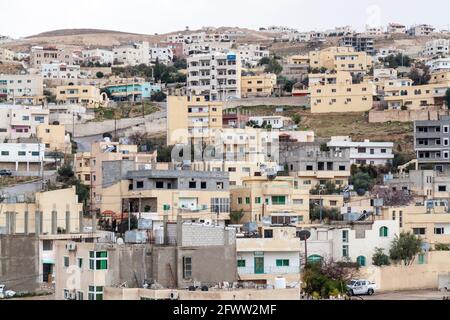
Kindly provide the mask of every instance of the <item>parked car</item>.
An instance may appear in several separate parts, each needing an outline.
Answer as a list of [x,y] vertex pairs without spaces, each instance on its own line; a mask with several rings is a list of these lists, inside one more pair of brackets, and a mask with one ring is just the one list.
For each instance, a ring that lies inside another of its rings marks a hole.
[[350,296],[361,295],[373,295],[375,292],[376,288],[376,284],[371,282],[367,280],[351,280],[349,284],[347,285],[348,293]]
[[9,170],[4,169],[0,170],[0,176],[12,176],[12,172]]
[[6,298],[10,298],[15,296],[16,294],[17,293],[11,290],[5,290],[6,285],[0,285],[0,299]]

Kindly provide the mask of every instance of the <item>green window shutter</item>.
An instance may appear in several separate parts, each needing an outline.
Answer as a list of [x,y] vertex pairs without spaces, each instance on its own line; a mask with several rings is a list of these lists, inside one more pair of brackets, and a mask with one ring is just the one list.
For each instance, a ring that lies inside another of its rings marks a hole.
[[94,251],[90,251],[89,254],[90,258],[95,258],[95,252]]
[[247,205],[250,204],[250,198],[248,197],[246,197],[246,203]]
[[277,259],[276,262],[276,266],[278,267],[282,267],[283,265],[283,260],[279,259]]
[[261,197],[256,197],[255,200],[255,204],[261,204]]
[[288,267],[290,265],[290,261],[288,260],[283,260],[283,266]]
[[244,260],[238,260],[238,267],[245,267],[246,265],[246,261]]

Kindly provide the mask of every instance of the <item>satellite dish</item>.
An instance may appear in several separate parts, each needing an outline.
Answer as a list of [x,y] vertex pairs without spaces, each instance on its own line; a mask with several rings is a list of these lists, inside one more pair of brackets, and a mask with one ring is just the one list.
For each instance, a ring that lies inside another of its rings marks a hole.
[[299,238],[303,241],[304,241],[308,240],[311,236],[311,235],[310,231],[306,230],[303,230],[299,232]]
[[117,242],[118,245],[123,245],[124,244],[124,240],[122,238],[118,238],[116,242]]

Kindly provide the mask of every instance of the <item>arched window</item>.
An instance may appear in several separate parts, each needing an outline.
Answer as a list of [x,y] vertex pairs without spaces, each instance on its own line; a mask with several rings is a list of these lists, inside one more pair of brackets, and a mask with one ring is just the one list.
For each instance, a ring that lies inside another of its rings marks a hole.
[[312,255],[308,257],[308,263],[318,263],[322,262],[323,258],[322,256],[318,255]]
[[358,266],[363,267],[367,266],[366,265],[366,258],[364,256],[360,256],[357,258],[357,262]]
[[381,227],[379,231],[379,236],[382,237],[388,237],[388,228],[384,226],[385,227]]

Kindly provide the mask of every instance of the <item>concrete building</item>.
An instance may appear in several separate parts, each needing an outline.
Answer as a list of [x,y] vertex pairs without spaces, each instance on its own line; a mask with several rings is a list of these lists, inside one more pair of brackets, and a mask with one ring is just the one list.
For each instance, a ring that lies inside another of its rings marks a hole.
[[45,145],[46,152],[68,154],[72,154],[72,146],[70,136],[68,133],[66,136],[65,125],[55,125],[41,124],[36,127],[36,137],[38,138],[39,142]]
[[300,260],[301,242],[296,236],[296,228],[290,227],[274,227],[272,228],[265,228],[262,232],[261,238],[240,238],[236,239],[238,272],[240,281],[247,281],[274,285],[277,277],[284,277],[288,283],[300,283],[301,264]]
[[407,32],[408,35],[418,37],[427,36],[431,34],[435,31],[435,28],[433,26],[424,24],[418,24],[420,25],[415,25],[409,28]]
[[433,121],[415,121],[414,126],[414,147],[418,163],[420,169],[433,169],[439,171],[447,171],[450,166],[450,116],[442,116],[439,120]]
[[270,97],[274,92],[277,85],[277,76],[274,74],[270,74],[262,73],[264,74],[249,76],[241,76],[241,92],[243,98],[254,97]]
[[241,98],[241,63],[240,56],[232,52],[227,53],[219,53],[195,55],[187,58],[188,68],[187,86],[189,95],[194,96],[204,96],[209,100],[213,101],[220,100],[224,101],[230,99]]
[[86,63],[97,63],[105,65],[112,65],[114,61],[114,52],[109,50],[99,49],[89,49],[87,50],[83,50],[82,52],[82,56],[85,64]]
[[56,98],[57,104],[71,105],[78,104],[84,107],[91,109],[100,107],[103,103],[103,99],[100,93],[100,89],[94,86],[90,85],[70,85],[66,86],[60,86],[56,87]]
[[426,65],[430,67],[430,71],[431,73],[440,72],[449,72],[450,70],[450,58],[440,58],[438,59],[432,59],[426,62]]
[[4,169],[13,171],[17,173],[20,172],[35,172],[38,176],[42,172],[45,153],[45,145],[37,143],[0,143],[0,169]]
[[134,102],[149,100],[153,94],[157,92],[162,90],[161,85],[153,84],[149,82],[142,81],[138,81],[128,82],[128,79],[125,83],[108,84],[103,87],[107,93],[110,100],[117,102],[125,101]]
[[48,64],[42,64],[41,70],[43,79],[77,79],[81,78],[81,70],[79,65],[67,65],[64,63],[52,63]]
[[331,137],[331,141],[326,144],[333,151],[337,152],[345,150],[350,150],[350,158],[351,164],[362,165],[366,165],[383,166],[392,163],[394,156],[393,151],[394,143],[390,142],[371,142],[369,139],[362,142],[355,142],[349,137]]
[[151,47],[150,50],[150,58],[152,63],[156,63],[157,60],[158,62],[166,64],[172,62],[174,57],[174,54],[171,48],[167,47],[161,47],[157,46],[155,47]]
[[0,105],[0,138],[3,142],[5,139],[16,140],[20,138],[29,138],[36,135],[38,125],[49,125],[49,111],[40,106],[28,107],[30,106],[12,105]]
[[43,92],[43,80],[42,76],[25,74],[23,75],[12,75],[0,74],[0,100],[5,100],[10,102],[14,102],[18,103],[20,100],[28,98],[37,98],[32,100],[44,101]]
[[246,45],[242,45],[238,46],[237,50],[239,53],[243,67],[249,67],[253,68],[256,67],[262,58],[266,58],[270,56],[270,52],[266,48],[261,46],[262,45],[254,44],[244,44]]
[[387,33],[392,34],[405,34],[406,32],[406,26],[402,24],[396,23],[389,23],[388,27],[387,28]]
[[62,63],[68,65],[74,65],[74,57],[73,52],[68,49],[63,48],[49,47],[40,47],[36,46],[31,48],[30,61],[30,67],[36,69],[41,69],[43,65],[46,65],[54,63]]
[[4,63],[6,62],[10,62],[14,60],[14,52],[8,49],[4,48],[0,48],[0,62]]
[[450,52],[450,40],[444,39],[435,39],[426,43],[422,54],[425,56],[431,57],[438,56],[447,56]]
[[[58,242],[56,246],[56,286],[55,291],[57,300],[104,300],[105,287],[116,287],[126,282],[128,288],[143,288],[145,284],[158,284],[164,288],[185,289],[197,283],[210,287],[225,281],[232,283],[237,280],[235,231],[231,229],[220,227],[199,225],[179,222],[175,228],[172,242],[165,242],[161,245],[143,244],[131,244],[119,245],[112,243],[86,243]],[[71,278],[71,269],[74,274]]]
[[243,212],[242,222],[257,222],[259,225],[272,226],[300,225],[309,223],[309,189],[301,184],[298,179],[291,177],[277,177],[275,180],[268,177],[247,177],[242,179],[242,186],[231,189],[231,210],[234,212]]
[[136,66],[142,64],[149,65],[151,60],[150,51],[150,46],[148,42],[143,42],[141,43],[135,43],[130,45],[115,47],[113,51],[114,53],[114,65],[132,66]]
[[329,113],[352,112],[362,112],[371,110],[373,107],[373,100],[376,93],[376,87],[374,83],[368,80],[358,83],[353,83],[351,75],[347,73],[338,72],[338,75],[329,76],[325,76],[327,82],[323,84],[322,83],[310,85],[311,105],[311,113]]
[[224,53],[228,52],[232,50],[233,42],[208,42],[204,41],[202,42],[183,43],[183,52],[185,56],[190,56],[196,54],[205,54],[220,53]]
[[374,43],[374,38],[371,36],[355,35],[351,35],[353,36],[346,36],[342,38],[341,39],[339,43],[341,45],[339,46],[352,47],[358,52],[365,52],[369,55],[374,55],[376,51],[375,52]]
[[291,119],[286,117],[280,116],[256,116],[254,117],[249,117],[249,122],[254,122],[257,126],[262,127],[266,126],[271,128],[272,129],[281,129],[286,128],[293,123]]
[[167,99],[167,145],[186,144],[192,141],[196,141],[200,140],[207,141],[212,141],[218,130],[222,128],[222,115],[223,103],[216,101],[209,101],[204,98],[206,97],[170,96]]
[[305,186],[312,189],[319,185],[324,185],[329,181],[340,187],[346,186],[351,175],[350,171],[351,167],[350,154],[349,150],[337,152],[321,152],[319,147],[307,147],[299,145],[280,146],[280,161],[282,165],[287,166],[291,176],[298,178],[300,186]]
[[373,61],[371,57],[365,52],[359,52],[350,46],[342,46],[338,47],[331,47],[323,49],[319,51],[311,51],[309,54],[309,63],[311,69],[319,69],[324,68],[330,71],[345,71],[354,74],[366,74],[371,69]]

